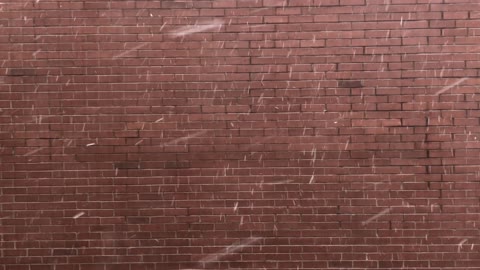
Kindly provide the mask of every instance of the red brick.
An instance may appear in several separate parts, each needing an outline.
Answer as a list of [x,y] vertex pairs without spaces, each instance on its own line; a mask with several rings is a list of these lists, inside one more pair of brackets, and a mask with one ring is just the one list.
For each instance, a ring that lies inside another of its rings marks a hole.
[[401,123],[400,119],[381,119],[377,120],[352,120],[352,126],[372,127],[382,127],[395,126],[399,126],[402,124]]
[[213,2],[213,7],[216,8],[235,8],[236,6],[236,1],[230,0],[219,0],[221,1],[217,1]]
[[263,0],[263,5],[266,7],[275,7],[280,6],[280,7],[288,5],[286,0]]

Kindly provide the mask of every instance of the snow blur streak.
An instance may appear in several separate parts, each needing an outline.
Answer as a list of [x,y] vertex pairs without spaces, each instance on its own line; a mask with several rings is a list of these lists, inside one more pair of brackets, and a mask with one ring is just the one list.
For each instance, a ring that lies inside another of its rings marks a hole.
[[312,175],[310,179],[309,184],[315,183],[314,182],[315,175]]
[[258,237],[252,237],[254,238],[250,238],[240,241],[229,246],[214,254],[209,255],[200,260],[199,262],[204,263],[210,263],[208,262],[216,261],[222,257],[226,256],[226,255],[234,253],[238,251],[239,251],[245,247],[250,245],[260,240],[262,238]]
[[84,215],[85,213],[86,212],[81,212],[76,215],[72,217],[74,218],[72,219],[76,219]]
[[274,185],[281,184],[290,183],[294,181],[294,180],[289,179],[289,180],[280,181],[276,182],[267,183],[263,183],[261,184],[268,185]]
[[250,13],[252,14],[257,13],[262,11],[270,9],[271,8],[257,8],[259,9],[255,9],[255,10]]
[[190,135],[180,138],[170,141],[162,145],[170,145],[175,144],[181,141],[188,140],[188,139],[196,137],[201,135],[207,132],[208,131],[202,131],[195,133],[191,135]]
[[36,149],[25,154],[24,156],[28,156],[40,151],[46,147],[42,147],[37,149]]
[[458,248],[457,250],[459,253],[464,243],[468,241],[468,239],[464,239],[458,244]]
[[368,224],[373,221],[386,214],[390,212],[391,210],[391,208],[387,208],[385,209],[379,213],[374,216],[363,222],[362,221],[362,225],[364,225]]
[[240,203],[236,202],[234,206],[234,211],[236,212],[238,208],[238,204]]
[[178,36],[176,37],[189,35],[194,33],[203,32],[208,30],[217,28],[217,30],[219,30],[223,24],[223,21],[219,20],[213,20],[208,24],[196,25],[186,26],[179,29],[175,32],[171,34],[174,36]]
[[135,50],[137,50],[147,45],[149,43],[143,43],[129,50],[114,56],[113,57],[113,58],[117,58],[122,57]]
[[434,94],[437,95],[438,95],[443,93],[456,86],[460,84],[466,80],[470,78],[467,77],[465,77],[445,87],[439,91]]

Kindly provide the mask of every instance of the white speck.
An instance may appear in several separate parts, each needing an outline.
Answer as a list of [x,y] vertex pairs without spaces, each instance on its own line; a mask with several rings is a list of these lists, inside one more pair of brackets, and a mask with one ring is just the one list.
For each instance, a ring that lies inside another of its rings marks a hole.
[[73,219],[76,219],[84,215],[85,213],[86,212],[81,212],[79,213],[74,216],[73,215]]
[[136,146],[142,143],[144,140],[142,139],[143,140],[139,140],[139,141],[135,143],[135,147]]
[[155,123],[157,123],[164,120],[163,116],[162,118],[156,120]]
[[309,184],[310,184],[314,183],[314,179],[315,175],[312,175],[310,179]]
[[87,147],[95,145],[97,143],[90,143],[86,145]]
[[222,20],[215,19],[208,23],[207,24],[197,25],[186,26],[179,29],[175,32],[171,34],[174,36],[178,36],[176,37],[189,35],[195,33],[202,32],[213,29],[217,28],[217,32],[221,28],[223,24]]
[[389,208],[387,208],[382,211],[374,216],[363,222],[362,221],[362,225],[365,225],[369,223],[386,214],[390,212],[391,210],[390,206]]
[[435,93],[435,95],[438,95],[458,85],[468,79],[469,79],[468,77],[464,77],[464,78],[458,80],[452,84],[451,84],[447,86]]

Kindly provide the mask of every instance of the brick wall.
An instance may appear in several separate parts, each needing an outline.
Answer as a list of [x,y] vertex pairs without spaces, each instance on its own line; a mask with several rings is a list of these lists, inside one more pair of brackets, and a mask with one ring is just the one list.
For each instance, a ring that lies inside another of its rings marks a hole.
[[158,0],[141,1],[113,0],[4,0],[0,6],[0,270],[11,270],[270,269],[480,269],[479,209],[480,151],[479,71],[480,63],[480,3],[476,0]]

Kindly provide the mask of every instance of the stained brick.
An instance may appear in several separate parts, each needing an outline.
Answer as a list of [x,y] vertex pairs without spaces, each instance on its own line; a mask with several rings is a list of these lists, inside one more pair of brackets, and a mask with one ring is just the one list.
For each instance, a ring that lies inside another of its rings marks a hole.
[[33,76],[35,75],[35,71],[34,69],[16,68],[11,68],[10,70],[9,68],[9,73],[7,73],[11,76]]
[[115,163],[114,166],[117,169],[139,169],[141,167],[139,162],[123,162],[121,163]]
[[363,86],[362,82],[357,80],[353,81],[347,80],[340,80],[342,81],[338,81],[338,87],[347,88],[358,88],[363,87]]

